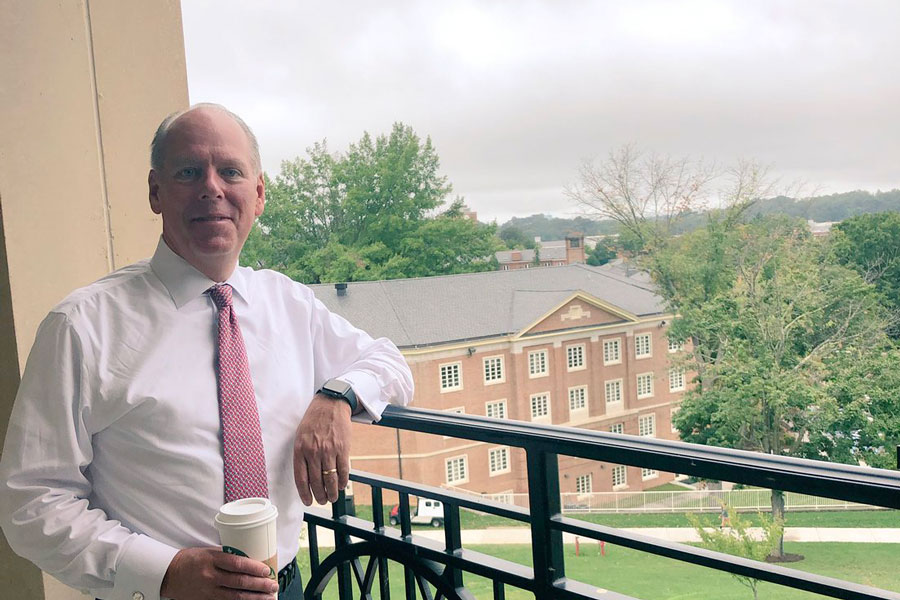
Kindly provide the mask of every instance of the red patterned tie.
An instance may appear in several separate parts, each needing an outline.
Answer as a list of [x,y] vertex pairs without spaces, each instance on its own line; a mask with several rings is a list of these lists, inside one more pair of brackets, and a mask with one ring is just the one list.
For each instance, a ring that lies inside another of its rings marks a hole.
[[218,309],[218,345],[217,364],[218,386],[224,465],[224,489],[226,502],[247,497],[268,497],[265,456],[257,407],[246,352],[237,317],[233,309],[231,285],[219,284],[207,290]]

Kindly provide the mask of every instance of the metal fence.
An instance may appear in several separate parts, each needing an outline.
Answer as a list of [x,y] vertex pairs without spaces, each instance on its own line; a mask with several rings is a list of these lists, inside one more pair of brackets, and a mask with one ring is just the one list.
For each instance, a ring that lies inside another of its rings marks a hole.
[[[688,444],[680,442],[426,410],[387,407],[378,426],[502,444],[525,449],[529,496],[527,509],[435,487],[355,471],[350,475],[355,484],[372,488],[373,522],[348,516],[343,495],[332,507],[331,515],[312,508],[307,514],[311,574],[303,597],[319,600],[329,581],[336,577],[339,599],[367,598],[391,599],[389,562],[401,565],[405,600],[473,600],[464,580],[473,575],[491,580],[493,600],[505,600],[507,589],[523,590],[538,600],[630,600],[626,595],[598,588],[598,582],[579,582],[567,577],[562,538],[566,533],[721,571],[845,600],[900,600],[899,593],[651,537],[640,532],[618,529],[564,516],[559,484],[559,455],[648,468],[707,479],[728,480],[754,487],[778,489],[801,497],[809,494],[846,502],[900,509],[900,474],[889,471]],[[531,527],[531,566],[526,566],[463,547],[460,523],[460,509],[476,510]],[[442,542],[414,534],[409,514],[410,496],[440,500],[444,509]],[[399,529],[384,524],[383,489],[399,494]],[[336,540],[333,552],[323,557],[317,540],[321,529],[329,530]]]
[[[743,512],[765,512],[771,509],[771,490],[754,488],[729,490],[640,491],[597,492],[584,494],[561,493],[562,513],[666,513],[719,512],[724,504]],[[787,492],[785,496],[785,509],[789,511],[871,510],[881,508],[856,502],[821,497],[803,493]],[[528,509],[528,494],[498,494],[484,494],[483,498]]]

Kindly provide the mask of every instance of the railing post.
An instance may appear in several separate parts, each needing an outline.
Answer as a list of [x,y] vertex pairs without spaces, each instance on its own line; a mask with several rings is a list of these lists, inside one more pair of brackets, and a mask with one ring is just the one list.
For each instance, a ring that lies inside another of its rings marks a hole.
[[[339,596],[340,600],[351,600],[353,596],[351,573],[350,571],[351,567],[349,563],[342,563],[337,570],[338,586]],[[338,494],[337,502],[332,504],[332,516],[336,521],[346,516],[346,496],[342,489]],[[335,550],[339,549],[350,544],[349,536],[345,534],[338,534],[335,530]]]
[[[383,494],[382,488],[373,486],[371,489],[372,497],[373,523],[376,530],[380,532],[384,532],[384,517]],[[390,590],[387,558],[383,555],[378,555],[378,582],[381,600],[390,600]]]
[[562,537],[562,532],[550,526],[550,518],[560,514],[560,500],[558,459],[557,455],[537,448],[526,448],[530,507],[533,565],[536,597],[549,600],[555,598],[553,582],[565,576]]
[[[459,507],[445,502],[443,505],[444,521],[445,547],[446,552],[457,555],[462,547],[461,538],[461,529]],[[455,589],[463,587],[463,579],[462,572],[458,569],[448,566],[445,571],[445,576]]]

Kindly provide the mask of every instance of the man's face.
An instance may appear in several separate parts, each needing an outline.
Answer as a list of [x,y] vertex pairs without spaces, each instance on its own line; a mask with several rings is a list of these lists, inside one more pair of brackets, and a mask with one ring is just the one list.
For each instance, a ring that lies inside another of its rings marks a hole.
[[255,220],[263,211],[265,196],[263,179],[252,164],[250,143],[243,129],[225,113],[217,110],[199,108],[180,116],[171,127],[165,142],[163,166],[158,170],[150,170],[149,193],[151,209],[163,218],[163,237],[171,249],[195,267],[208,275],[223,269],[230,273]]

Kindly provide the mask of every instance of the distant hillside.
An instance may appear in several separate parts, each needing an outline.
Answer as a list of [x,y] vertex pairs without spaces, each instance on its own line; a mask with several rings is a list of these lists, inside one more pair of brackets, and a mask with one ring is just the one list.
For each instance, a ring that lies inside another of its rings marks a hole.
[[[900,189],[883,192],[854,191],[821,196],[803,200],[797,200],[782,196],[758,201],[747,213],[748,219],[758,215],[781,214],[819,222],[840,221],[855,215],[882,212],[900,212]],[[524,236],[531,239],[538,235],[544,240],[561,240],[568,232],[579,231],[587,235],[598,235],[616,233],[616,224],[611,220],[595,221],[582,217],[570,219],[558,218],[538,214],[523,218],[515,217],[500,226],[499,232],[512,228],[520,230]],[[680,231],[689,231],[702,225],[705,220],[705,212],[685,216],[681,223]]]

